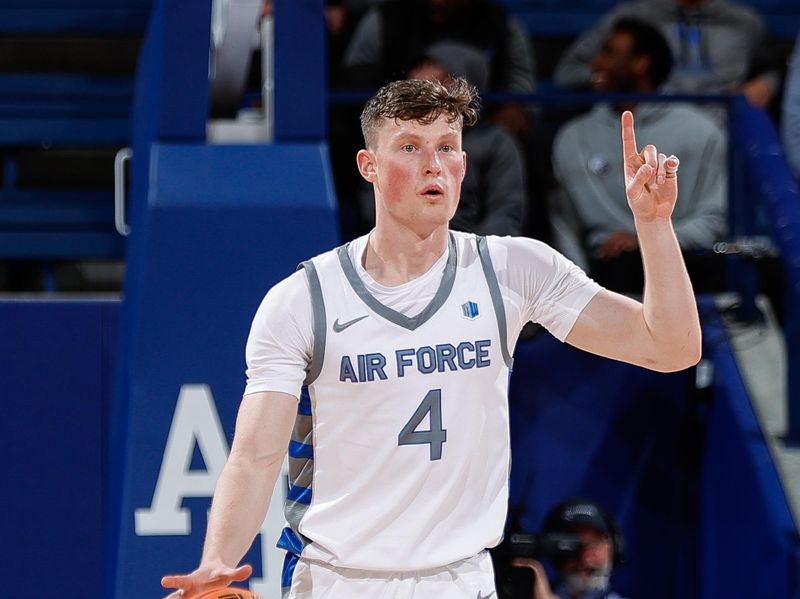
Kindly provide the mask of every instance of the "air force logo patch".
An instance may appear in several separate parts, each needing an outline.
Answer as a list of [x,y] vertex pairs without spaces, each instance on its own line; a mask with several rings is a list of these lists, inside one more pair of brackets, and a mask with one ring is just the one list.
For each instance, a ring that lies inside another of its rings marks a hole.
[[477,302],[469,301],[461,305],[462,315],[465,318],[472,320],[476,319],[480,315],[479,308]]

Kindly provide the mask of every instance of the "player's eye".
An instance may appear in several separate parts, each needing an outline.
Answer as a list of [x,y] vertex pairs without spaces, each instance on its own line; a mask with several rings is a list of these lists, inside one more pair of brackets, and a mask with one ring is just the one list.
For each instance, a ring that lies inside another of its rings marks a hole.
[[451,152],[453,151],[453,147],[451,145],[447,144],[446,144],[442,146],[442,151],[445,152]]
[[411,144],[405,144],[402,148],[403,151],[407,153],[410,153],[414,151],[415,147]]

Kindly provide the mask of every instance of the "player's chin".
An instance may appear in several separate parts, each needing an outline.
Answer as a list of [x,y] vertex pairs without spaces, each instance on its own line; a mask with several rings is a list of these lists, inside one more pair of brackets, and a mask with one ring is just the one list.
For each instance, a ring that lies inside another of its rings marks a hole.
[[425,205],[424,205],[421,211],[428,219],[447,222],[454,216],[456,210],[454,205],[447,203],[430,203]]

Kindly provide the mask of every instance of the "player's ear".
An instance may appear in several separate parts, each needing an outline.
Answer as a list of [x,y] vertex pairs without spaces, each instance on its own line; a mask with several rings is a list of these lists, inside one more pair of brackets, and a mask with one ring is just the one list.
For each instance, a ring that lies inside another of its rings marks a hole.
[[466,173],[467,167],[467,155],[465,151],[462,151],[462,168],[461,179],[462,183]]
[[375,168],[375,158],[371,151],[362,148],[357,154],[357,163],[360,174],[365,180],[371,183],[374,182],[376,173]]

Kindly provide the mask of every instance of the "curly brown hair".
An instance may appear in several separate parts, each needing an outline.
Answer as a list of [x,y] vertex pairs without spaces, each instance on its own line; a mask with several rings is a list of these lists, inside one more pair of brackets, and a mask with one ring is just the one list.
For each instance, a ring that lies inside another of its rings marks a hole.
[[384,119],[416,121],[422,124],[429,124],[445,113],[450,123],[458,123],[460,127],[470,126],[477,122],[480,105],[477,89],[461,77],[448,79],[444,82],[421,80],[401,80],[392,82],[379,89],[374,96],[367,101],[360,118],[362,133],[367,147],[371,147],[375,140],[375,134]]

